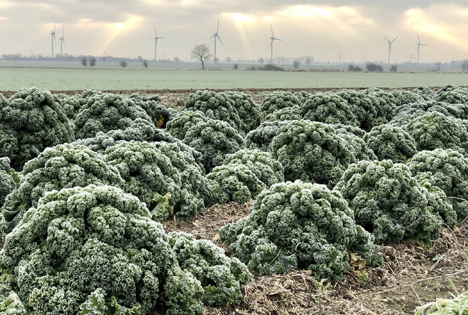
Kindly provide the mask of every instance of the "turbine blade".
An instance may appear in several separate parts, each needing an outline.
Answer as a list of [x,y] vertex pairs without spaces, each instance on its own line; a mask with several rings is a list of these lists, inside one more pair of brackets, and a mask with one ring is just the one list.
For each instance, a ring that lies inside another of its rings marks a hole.
[[217,36],[218,39],[223,46],[224,46],[224,45],[221,40],[219,36]]
[[271,23],[270,26],[272,34],[272,37],[274,37],[273,29]]
[[155,35],[157,38],[157,33],[155,27],[153,25],[154,33],[155,31]]
[[54,29],[54,34],[56,29],[56,24],[55,22]]
[[383,38],[390,42],[384,35]]
[[62,37],[64,37],[64,28],[63,26]]
[[391,42],[393,43],[399,36],[398,36]]
[[210,36],[210,39],[214,38],[215,36],[214,34],[211,38]]
[[422,46],[428,46],[425,44],[419,44]]
[[219,30],[219,19],[218,17],[217,30],[217,34]]
[[420,44],[420,40],[418,32],[417,35],[418,41]]
[[63,40],[64,46],[67,47],[65,41],[66,40]]

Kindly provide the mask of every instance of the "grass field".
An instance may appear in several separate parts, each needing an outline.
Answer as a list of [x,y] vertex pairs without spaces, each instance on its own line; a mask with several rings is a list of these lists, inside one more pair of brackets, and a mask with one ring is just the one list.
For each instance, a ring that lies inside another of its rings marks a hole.
[[222,89],[303,88],[331,88],[386,87],[391,88],[425,86],[440,86],[451,84],[465,86],[468,82],[468,75],[457,73],[359,73],[337,72],[278,72],[244,71],[159,70],[149,69],[145,70],[123,69],[50,69],[16,68],[0,68],[0,90],[7,91],[14,91],[24,87],[36,87],[49,90],[84,90],[88,89],[109,90],[153,90],[167,89],[171,90],[182,89]]

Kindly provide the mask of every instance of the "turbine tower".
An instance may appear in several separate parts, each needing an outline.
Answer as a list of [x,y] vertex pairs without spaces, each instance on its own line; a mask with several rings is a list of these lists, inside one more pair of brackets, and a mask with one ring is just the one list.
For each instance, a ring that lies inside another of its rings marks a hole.
[[391,48],[392,44],[398,37],[398,36],[393,40],[391,41],[385,37],[384,37],[388,42],[389,46],[388,57],[388,64],[390,64],[391,56]]
[[158,37],[155,27],[153,25],[153,27],[155,34],[155,38],[154,36],[155,42],[155,56],[154,60],[156,63],[157,59],[157,45],[158,39],[162,39],[164,37]]
[[58,40],[60,40],[60,45],[61,57],[63,57],[63,51],[62,44],[66,46],[64,38],[64,28],[63,26],[62,37]]
[[56,28],[56,24],[55,23],[54,30],[51,30],[50,36],[51,34],[52,48],[52,58],[54,58],[54,45],[55,37],[56,31],[55,33]]
[[216,65],[217,63],[216,54],[216,50],[217,38],[223,46],[224,46],[218,34],[219,30],[219,20],[218,18],[217,30],[211,38],[210,36],[210,40],[212,38],[214,38],[214,59]]
[[271,64],[273,64],[273,42],[276,40],[282,41],[281,39],[277,38],[275,38],[272,27],[271,23],[270,25],[271,31],[272,34],[270,47],[271,49]]
[[418,41],[417,46],[418,46],[417,49],[417,57],[418,63],[419,65],[420,57],[420,46],[427,46],[426,44],[422,44],[419,37],[419,34],[417,34]]

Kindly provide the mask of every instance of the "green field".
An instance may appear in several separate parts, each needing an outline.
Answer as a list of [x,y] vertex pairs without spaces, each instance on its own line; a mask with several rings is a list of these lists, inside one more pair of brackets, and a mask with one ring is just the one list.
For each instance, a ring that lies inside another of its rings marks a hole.
[[24,87],[36,87],[49,90],[84,90],[88,89],[107,90],[125,90],[196,89],[223,89],[302,88],[333,88],[384,87],[392,88],[424,86],[442,86],[449,84],[464,86],[468,85],[468,75],[457,73],[359,73],[337,72],[277,72],[220,70],[216,71],[212,70],[203,71],[199,70],[162,70],[148,69],[144,70],[124,69],[51,69],[17,68],[6,67],[8,68],[0,68],[0,90],[7,91],[14,91]]

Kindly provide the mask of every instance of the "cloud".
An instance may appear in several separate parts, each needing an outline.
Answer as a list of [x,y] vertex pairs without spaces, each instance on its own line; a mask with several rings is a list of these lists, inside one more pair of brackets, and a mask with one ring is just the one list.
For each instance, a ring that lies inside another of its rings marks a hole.
[[271,34],[269,24],[273,24],[275,36],[284,40],[275,44],[275,55],[296,56],[312,55],[318,60],[335,62],[341,52],[346,60],[386,60],[387,45],[382,36],[391,37],[400,36],[393,46],[392,60],[405,61],[415,49],[417,31],[429,46],[424,50],[424,61],[465,59],[468,46],[466,38],[468,10],[467,0],[451,0],[449,5],[439,0],[400,0],[386,1],[364,0],[293,1],[279,0],[178,0],[174,1],[164,0],[56,0],[42,1],[20,0],[0,0],[0,37],[3,43],[1,53],[38,53],[50,56],[50,31],[56,21],[59,32],[64,25],[67,44],[66,52],[74,55],[85,54],[109,54],[127,57],[140,55],[149,59],[154,55],[153,25],[157,28],[159,36],[165,36],[158,44],[158,56],[172,59],[175,55],[185,60],[194,45],[204,43],[212,46],[213,42],[209,39],[216,30],[216,20],[220,18],[220,35],[225,46],[218,46],[218,54],[221,59],[227,57],[256,59],[269,56],[269,47]]

